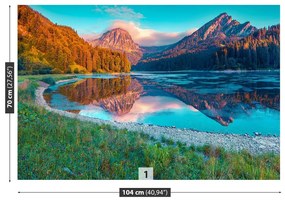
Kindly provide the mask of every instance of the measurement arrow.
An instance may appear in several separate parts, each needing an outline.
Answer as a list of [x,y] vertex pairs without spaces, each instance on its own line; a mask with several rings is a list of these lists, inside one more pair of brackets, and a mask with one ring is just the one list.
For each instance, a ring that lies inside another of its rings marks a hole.
[[114,192],[106,191],[101,192],[89,191],[91,192],[85,191],[60,191],[56,192],[48,191],[20,191],[17,193],[22,194],[117,194],[120,192]]
[[9,5],[9,62],[11,62],[11,5]]
[[[11,115],[9,112],[9,182],[11,182]],[[9,62],[11,62],[11,5],[9,5]]]
[[204,192],[206,191],[189,192],[185,191],[187,192],[172,192],[170,193],[179,194],[213,194],[211,193],[218,194],[279,194],[282,192],[280,191],[214,191],[210,192],[212,191]]
[[[206,191],[208,192],[202,191],[198,192],[198,191],[196,192],[171,192],[171,194],[210,194],[232,194],[281,194],[281,191]],[[101,194],[118,193],[120,192],[103,191],[101,192],[89,191],[91,192],[85,191],[54,191],[56,192],[50,191],[18,191],[19,194],[58,194],[67,194],[72,193],[70,194],[77,193],[82,194],[89,193],[93,194],[91,193],[97,194],[97,193]]]

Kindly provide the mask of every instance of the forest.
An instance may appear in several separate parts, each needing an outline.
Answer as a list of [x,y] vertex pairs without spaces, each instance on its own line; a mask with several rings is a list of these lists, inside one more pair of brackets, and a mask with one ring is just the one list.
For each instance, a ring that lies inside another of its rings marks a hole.
[[272,69],[280,69],[280,25],[277,25],[266,28],[259,29],[247,37],[238,40],[234,40],[218,48],[209,48],[209,49],[193,53],[189,53],[170,58],[166,58],[157,60],[152,60],[140,63],[133,68],[134,70],[157,71],[193,70],[243,70]]
[[55,24],[50,21],[39,13],[26,6],[18,6],[18,66],[19,74],[45,74],[54,73],[58,74],[65,73],[88,73],[97,72],[101,73],[106,72],[130,72],[131,64],[128,60],[125,53],[118,52],[108,49],[93,47],[79,37],[76,31],[69,27]]
[[252,34],[240,40],[231,42],[221,49],[214,53],[214,65],[219,69],[229,69],[227,68],[236,69],[253,69],[251,70],[260,69],[280,69],[280,25],[276,25],[268,28],[268,29],[264,28],[258,30]]

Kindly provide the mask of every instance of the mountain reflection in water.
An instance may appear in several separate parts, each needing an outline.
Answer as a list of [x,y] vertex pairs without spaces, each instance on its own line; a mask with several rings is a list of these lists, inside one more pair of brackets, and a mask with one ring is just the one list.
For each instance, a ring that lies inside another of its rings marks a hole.
[[137,80],[133,79],[129,76],[124,76],[126,77],[121,77],[108,79],[98,78],[85,79],[69,85],[60,86],[58,90],[60,94],[64,95],[71,101],[79,103],[83,105],[90,105],[90,104],[102,107],[104,109],[116,115],[122,115],[128,113],[131,109],[135,101],[139,98],[143,91],[143,87]]
[[[46,91],[45,96],[48,103],[53,107],[87,116],[109,120],[113,120],[121,122],[134,122],[149,123],[161,125],[173,125],[177,127],[198,129],[203,128],[217,132],[218,131],[224,132],[223,127],[227,127],[226,132],[247,131],[247,129],[238,129],[238,127],[251,127],[249,122],[271,121],[275,123],[274,127],[279,127],[271,133],[276,134],[279,130],[280,93],[275,84],[272,89],[264,84],[254,83],[249,85],[241,82],[243,84],[241,89],[235,89],[234,92],[215,92],[218,88],[206,92],[199,91],[197,83],[201,84],[200,80],[193,79],[194,83],[182,84],[178,82],[167,83],[163,80],[133,75],[121,75],[114,78],[85,78],[73,83],[60,86],[53,91]],[[266,129],[262,132],[270,133],[270,129]],[[212,120],[220,126],[209,121]],[[210,88],[208,83],[205,87]],[[253,127],[251,131],[255,130]]]

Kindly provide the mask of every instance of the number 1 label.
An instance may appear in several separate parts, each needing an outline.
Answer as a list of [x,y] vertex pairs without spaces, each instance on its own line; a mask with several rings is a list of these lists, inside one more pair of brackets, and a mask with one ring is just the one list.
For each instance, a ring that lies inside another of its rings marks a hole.
[[151,167],[140,167],[138,170],[138,176],[139,180],[153,180],[153,168]]
[[147,178],[148,174],[147,176],[147,171],[144,171],[145,174],[145,178]]

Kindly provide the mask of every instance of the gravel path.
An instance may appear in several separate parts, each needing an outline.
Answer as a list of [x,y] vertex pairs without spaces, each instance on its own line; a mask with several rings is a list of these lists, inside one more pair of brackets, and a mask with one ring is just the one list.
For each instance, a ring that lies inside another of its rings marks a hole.
[[[81,115],[52,108],[47,104],[43,96],[43,92],[49,86],[44,83],[40,83],[41,86],[36,90],[36,104],[43,107],[49,111],[59,114],[66,117],[75,118],[83,121],[87,121],[99,124],[108,124],[117,128],[122,129],[126,129],[132,131],[142,132],[151,136],[158,140],[160,140],[163,135],[166,139],[170,139],[175,142],[179,141],[188,145],[194,144],[195,145],[200,146],[205,144],[209,144],[217,147],[219,146],[224,148],[227,150],[237,151],[246,150],[253,154],[259,154],[268,152],[272,152],[276,154],[280,153],[280,137],[254,136],[246,136],[231,134],[221,134],[195,131],[187,129],[182,129],[166,127],[134,123],[122,123],[86,117]],[[67,80],[56,82],[59,83]]]

